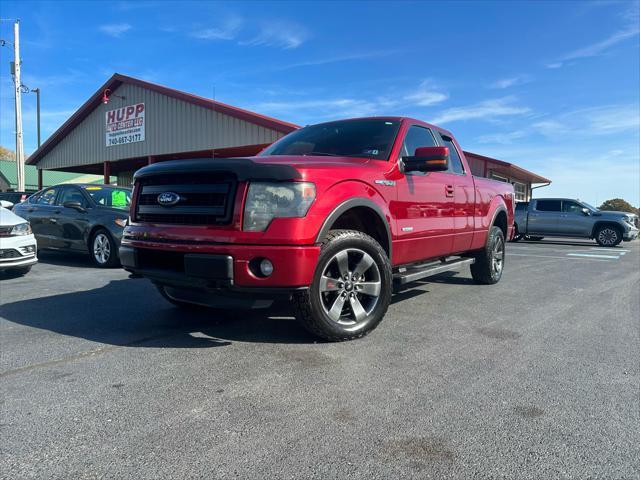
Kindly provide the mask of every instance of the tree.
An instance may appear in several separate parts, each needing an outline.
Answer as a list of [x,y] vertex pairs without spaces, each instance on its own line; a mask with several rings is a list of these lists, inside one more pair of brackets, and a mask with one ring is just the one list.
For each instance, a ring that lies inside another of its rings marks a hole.
[[15,152],[5,147],[1,146],[0,147],[0,160],[15,161]]
[[633,206],[624,200],[619,198],[614,198],[616,199],[611,199],[604,202],[602,204],[599,208],[606,211],[620,211],[633,213],[638,214],[638,209],[633,207]]

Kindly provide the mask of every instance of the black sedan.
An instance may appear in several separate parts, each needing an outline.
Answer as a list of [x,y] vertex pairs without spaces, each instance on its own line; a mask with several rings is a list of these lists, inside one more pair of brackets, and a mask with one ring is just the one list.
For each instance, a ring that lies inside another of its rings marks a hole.
[[124,226],[126,225],[131,197],[131,189],[106,185],[84,184],[64,184],[47,188],[36,193],[23,202],[14,206],[13,211],[30,222],[34,234],[37,240],[39,249],[51,249],[81,252],[88,252],[96,265],[100,267],[110,267],[119,265],[118,250]]

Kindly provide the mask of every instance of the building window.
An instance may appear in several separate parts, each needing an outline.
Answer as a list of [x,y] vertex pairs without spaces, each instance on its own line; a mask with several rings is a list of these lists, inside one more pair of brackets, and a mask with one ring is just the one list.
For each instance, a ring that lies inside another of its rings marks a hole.
[[509,180],[505,177],[503,177],[497,174],[496,175],[493,171],[491,172],[490,173],[489,178],[503,182],[507,182],[508,184]]
[[514,189],[515,195],[515,200],[519,202],[522,202],[527,200],[526,195],[527,189],[525,184],[520,183],[516,182],[513,182]]

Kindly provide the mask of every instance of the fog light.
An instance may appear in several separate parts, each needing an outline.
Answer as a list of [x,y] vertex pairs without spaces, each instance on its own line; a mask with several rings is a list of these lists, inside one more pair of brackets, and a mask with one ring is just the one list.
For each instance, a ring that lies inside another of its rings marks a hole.
[[259,263],[260,273],[265,277],[266,277],[270,276],[273,272],[273,265],[271,261],[265,258],[261,260],[260,265]]

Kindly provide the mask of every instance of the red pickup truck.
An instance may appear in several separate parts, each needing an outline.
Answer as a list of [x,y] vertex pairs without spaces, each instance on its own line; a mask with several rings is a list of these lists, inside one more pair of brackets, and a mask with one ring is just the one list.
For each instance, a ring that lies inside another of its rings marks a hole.
[[136,276],[148,277],[167,300],[179,306],[202,305],[215,308],[266,307],[281,296],[290,300],[297,318],[315,335],[335,341],[359,338],[374,329],[386,314],[393,290],[418,279],[469,265],[475,282],[492,285],[501,279],[505,257],[505,241],[513,234],[514,194],[510,184],[472,176],[462,150],[450,132],[412,118],[377,117],[328,122],[295,130],[252,158],[180,160],[157,163],[137,170],[129,219],[119,251],[122,266]]

